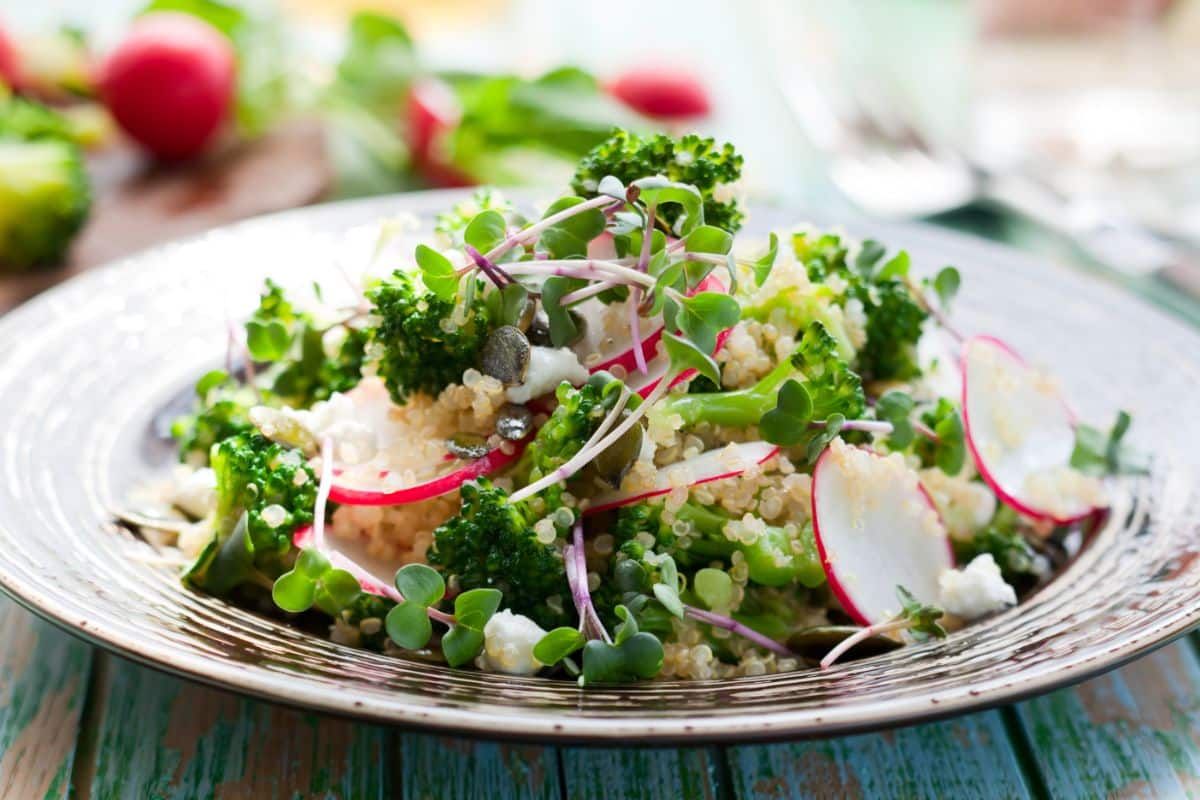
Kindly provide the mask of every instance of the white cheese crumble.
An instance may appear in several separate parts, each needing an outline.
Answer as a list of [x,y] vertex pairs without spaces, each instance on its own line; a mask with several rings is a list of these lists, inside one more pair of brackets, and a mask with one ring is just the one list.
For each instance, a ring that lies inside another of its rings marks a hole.
[[576,386],[583,384],[588,378],[589,373],[572,350],[565,348],[553,348],[538,346],[531,347],[530,360],[525,380],[522,384],[508,388],[506,392],[507,399],[514,403],[524,403],[555,390],[564,380]]
[[376,433],[372,428],[358,420],[359,412],[353,399],[346,394],[335,393],[326,401],[318,402],[309,410],[297,410],[287,407],[277,409],[261,406],[253,407],[249,413],[250,420],[266,436],[287,445],[304,448],[310,446],[303,435],[297,436],[297,429],[309,435],[316,443],[328,438],[333,440],[335,459],[341,465],[355,465],[369,461],[377,454],[379,446]]
[[1016,604],[1017,600],[1015,590],[1003,580],[1000,569],[989,552],[975,557],[963,570],[948,569],[939,576],[939,604],[949,613],[967,620],[973,620]]
[[477,666],[484,671],[499,672],[515,675],[532,675],[545,666],[532,655],[533,648],[546,632],[531,619],[522,615],[515,614],[506,609],[495,614],[489,619],[484,628],[485,643],[483,651],[476,661]]

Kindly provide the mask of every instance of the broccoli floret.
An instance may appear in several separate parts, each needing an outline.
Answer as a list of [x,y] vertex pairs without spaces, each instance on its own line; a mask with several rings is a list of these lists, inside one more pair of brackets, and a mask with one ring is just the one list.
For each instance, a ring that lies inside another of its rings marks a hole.
[[669,514],[670,523],[664,519],[664,508],[661,503],[645,502],[620,508],[613,530],[614,539],[626,555],[638,556],[641,545],[637,540],[638,534],[644,532],[654,537],[653,551],[672,556],[681,568],[701,568],[715,561],[729,563],[734,551],[743,553],[751,582],[768,586],[781,586],[797,581],[809,587],[821,585],[825,580],[811,525],[799,531],[796,548],[785,528],[768,525],[759,537],[750,543],[729,539],[723,531],[732,518],[720,510],[688,502]]
[[208,391],[194,413],[177,419],[172,424],[171,435],[179,442],[179,460],[198,466],[208,465],[210,452],[215,444],[235,436],[254,432],[255,427],[248,418],[249,409],[258,401],[255,393],[247,388],[227,384]]
[[[622,391],[622,383],[607,373],[601,372],[591,377],[583,386],[576,388],[565,382],[556,389],[557,406],[525,451],[513,472],[526,484],[533,482],[557,469],[577,454],[616,405]],[[575,477],[585,480],[609,471],[609,453],[632,450],[634,458],[640,450],[642,430],[636,425],[623,439],[601,454]],[[540,495],[544,511],[551,511],[561,506],[565,485],[560,482],[545,489]],[[617,474],[602,475],[618,486],[629,464],[619,464],[614,466]],[[636,407],[637,397],[630,400],[626,407]]]
[[[510,503],[507,492],[483,478],[461,486],[461,514],[446,521],[434,531],[434,541],[427,561],[462,589],[497,588],[503,593],[506,607],[530,617],[547,629],[570,621],[563,604],[570,607],[570,594],[560,550],[555,545],[541,543],[532,528],[537,518],[527,503]],[[553,606],[547,600],[553,596],[560,598]]]
[[[594,193],[600,181],[607,176],[613,176],[625,183],[651,176],[662,175],[673,181],[688,184],[698,189],[704,200],[704,223],[735,233],[740,229],[744,216],[737,199],[718,200],[715,189],[734,183],[740,178],[743,160],[730,143],[718,148],[713,139],[689,134],[677,140],[663,133],[645,138],[618,128],[609,138],[592,149],[580,162],[572,181],[572,190],[583,197]],[[676,207],[666,207],[659,214],[672,227],[682,211]]]
[[461,381],[464,371],[478,364],[480,353],[489,331],[488,314],[482,298],[482,291],[477,292],[471,305],[461,317],[456,312],[455,304],[426,291],[416,275],[403,271],[396,271],[391,278],[371,290],[368,295],[380,320],[378,326],[371,330],[370,339],[381,348],[378,370],[395,401],[402,404],[411,392],[421,391],[435,396],[448,386]]
[[743,428],[758,424],[763,415],[775,407],[780,387],[789,380],[796,380],[804,384],[812,400],[812,418],[820,421],[838,413],[850,420],[861,416],[865,407],[865,398],[859,376],[853,372],[839,354],[837,343],[820,322],[812,322],[790,358],[782,362],[753,386],[745,389],[707,394],[675,394],[660,402],[648,413],[668,417],[678,413],[686,427],[706,422],[716,425]]
[[866,319],[866,343],[858,354],[857,369],[866,380],[908,380],[921,375],[915,348],[927,315],[906,282],[907,256],[901,253],[902,261],[880,265],[885,250],[872,240],[864,243],[853,265],[849,263],[847,249],[838,236],[828,234],[813,238],[803,232],[793,236],[793,248],[796,256],[806,267],[810,280],[823,283],[835,275],[845,283],[845,289],[835,300],[840,306],[853,299],[861,303]]
[[12,139],[0,131],[0,271],[20,271],[61,261],[75,235],[83,225],[90,208],[90,192],[80,149],[70,141],[46,138],[31,140]]
[[224,595],[246,582],[263,583],[272,580],[285,570],[292,547],[292,536],[297,528],[312,523],[318,486],[315,476],[300,451],[286,448],[257,434],[241,434],[218,443],[213,450],[211,461],[217,484],[217,501],[213,538],[183,578],[190,584],[216,595]]

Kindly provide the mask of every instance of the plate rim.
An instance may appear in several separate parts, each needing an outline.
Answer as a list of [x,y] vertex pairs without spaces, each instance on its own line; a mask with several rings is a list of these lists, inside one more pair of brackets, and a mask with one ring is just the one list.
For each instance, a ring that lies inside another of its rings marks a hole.
[[[912,725],[1004,705],[1080,682],[1119,667],[1177,639],[1200,625],[1200,604],[1167,612],[1168,622],[1134,634],[1096,655],[1031,674],[1016,675],[1003,684],[976,691],[954,686],[945,700],[923,694],[815,709],[776,712],[768,718],[760,713],[694,717],[619,717],[552,716],[535,708],[513,707],[502,712],[393,703],[376,707],[308,681],[291,681],[277,674],[259,674],[229,663],[166,647],[139,647],[133,636],[89,625],[87,620],[78,621],[52,596],[7,571],[0,571],[0,588],[23,607],[80,639],[152,668],[213,687],[284,705],[355,719],[480,738],[497,737],[536,742],[652,746],[828,737]],[[128,265],[200,241],[215,232],[234,233],[243,228],[266,227],[335,207],[351,213],[355,207],[381,209],[391,201],[402,211],[405,204],[463,197],[463,190],[431,190],[320,204],[259,216],[146,248],[72,277],[0,316],[0,342],[9,330],[55,302],[59,294],[93,282],[98,284]],[[852,231],[867,225],[876,231],[893,230],[908,244],[919,238],[930,246],[965,248],[990,256],[994,262],[1029,262],[1032,257],[1014,248],[959,231],[942,229],[927,223],[904,223],[844,217],[834,226]],[[1128,303],[1134,303],[1173,326],[1196,336],[1196,329],[1169,311],[1095,276],[1068,269],[1048,259],[1042,268],[1070,275]],[[756,205],[825,224],[821,214],[794,212],[788,204],[760,203]],[[515,198],[537,196],[535,189],[510,191]],[[713,681],[727,685],[739,679]]]

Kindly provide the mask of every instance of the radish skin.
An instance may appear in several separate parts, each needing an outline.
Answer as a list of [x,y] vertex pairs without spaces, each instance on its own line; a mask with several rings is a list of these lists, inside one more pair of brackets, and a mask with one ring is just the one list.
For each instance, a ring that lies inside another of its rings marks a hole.
[[[387,506],[400,505],[430,499],[456,490],[468,481],[499,471],[517,460],[521,455],[527,442],[515,443],[510,453],[498,448],[461,468],[432,480],[394,491],[371,490],[334,483],[330,493],[331,500],[342,505],[367,506]],[[380,478],[386,477],[388,473],[382,472]]]

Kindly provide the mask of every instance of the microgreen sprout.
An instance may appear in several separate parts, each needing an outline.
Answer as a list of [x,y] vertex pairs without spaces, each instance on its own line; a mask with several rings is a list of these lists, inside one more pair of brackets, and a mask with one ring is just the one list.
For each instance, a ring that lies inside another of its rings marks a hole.
[[938,622],[945,613],[937,606],[920,603],[904,586],[896,586],[896,593],[901,605],[901,611],[890,619],[864,627],[838,644],[820,661],[821,669],[828,669],[845,653],[859,643],[874,636],[903,631],[908,631],[914,638],[923,639],[931,637],[942,638],[946,636],[946,631]]

